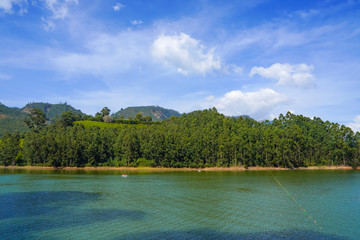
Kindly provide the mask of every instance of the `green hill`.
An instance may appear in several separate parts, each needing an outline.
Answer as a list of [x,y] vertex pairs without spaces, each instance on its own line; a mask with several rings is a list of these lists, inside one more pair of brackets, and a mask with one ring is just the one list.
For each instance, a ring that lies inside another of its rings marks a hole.
[[[0,103],[0,137],[4,135],[7,132],[17,132],[23,133],[29,130],[29,129],[23,120],[29,115],[31,109],[38,108],[42,110],[45,114],[48,121],[56,118],[56,116],[60,116],[63,112],[70,111],[80,114],[82,114],[82,112],[65,103],[54,104],[38,102],[28,103],[24,108],[14,108],[8,107]],[[161,121],[168,118],[172,116],[180,116],[181,114],[175,110],[167,109],[157,106],[145,106],[141,107],[129,107],[117,112],[111,116],[119,118],[123,115],[125,119],[133,118],[134,119],[137,113],[140,113],[144,116],[151,116],[153,121]]]
[[38,108],[44,111],[46,117],[49,121],[56,118],[56,116],[60,116],[63,112],[67,111],[71,111],[82,114],[81,111],[74,108],[66,103],[62,104],[63,103],[57,104],[44,103],[38,102],[40,103],[28,103],[25,107],[21,108],[14,108],[8,107],[0,103],[0,137],[4,135],[7,132],[14,132],[19,131],[17,132],[23,133],[29,130],[28,126],[23,121],[29,114],[31,109]]
[[28,129],[27,125],[23,122],[23,120],[28,114],[21,111],[21,109],[17,108],[11,108],[4,105],[0,103],[0,137],[4,135],[7,132],[12,132],[17,131],[22,132],[26,132]]
[[129,119],[130,117],[134,119],[137,113],[141,113],[143,117],[144,116],[150,116],[152,117],[152,121],[161,121],[169,118],[172,116],[181,116],[181,114],[175,110],[167,109],[157,106],[141,106],[137,107],[129,107],[121,110],[113,114],[112,113],[112,117],[117,118],[121,118],[122,115],[125,119]]
[[22,111],[26,113],[30,113],[30,110],[36,108],[40,109],[45,113],[47,120],[55,119],[57,115],[58,116],[60,117],[60,116],[63,112],[70,111],[81,114],[83,113],[81,111],[74,108],[66,103],[53,104],[47,103],[37,102],[39,103],[32,102],[34,103],[28,103],[24,108],[23,106]]

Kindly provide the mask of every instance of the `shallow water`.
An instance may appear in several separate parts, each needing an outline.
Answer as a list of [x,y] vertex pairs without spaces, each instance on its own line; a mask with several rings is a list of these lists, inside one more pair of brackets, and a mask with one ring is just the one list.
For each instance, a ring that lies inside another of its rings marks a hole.
[[220,172],[127,172],[128,178],[122,178],[123,171],[81,171],[1,169],[0,176],[0,239],[223,239],[360,239],[360,171],[356,170],[262,171]]

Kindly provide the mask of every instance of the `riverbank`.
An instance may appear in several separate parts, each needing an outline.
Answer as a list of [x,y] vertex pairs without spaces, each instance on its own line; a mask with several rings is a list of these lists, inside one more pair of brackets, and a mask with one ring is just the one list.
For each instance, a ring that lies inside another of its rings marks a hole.
[[[246,169],[243,167],[219,167],[199,168],[201,169],[195,168],[174,168],[152,167],[93,167],[69,167],[57,168],[53,167],[33,166],[0,166],[0,169],[17,169],[40,170],[79,170],[106,171],[110,170],[123,171],[151,171],[156,172],[156,171],[160,172],[173,171],[206,171],[210,172],[215,171],[275,171],[298,170],[350,170],[353,168],[349,166],[320,166],[302,167],[294,169],[273,167],[249,167]],[[356,168],[360,170],[360,167]]]

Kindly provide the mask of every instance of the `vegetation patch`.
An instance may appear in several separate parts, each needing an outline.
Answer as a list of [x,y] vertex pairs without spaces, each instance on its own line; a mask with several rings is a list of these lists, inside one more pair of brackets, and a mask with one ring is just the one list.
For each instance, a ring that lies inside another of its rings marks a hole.
[[85,127],[86,128],[94,127],[105,128],[122,128],[123,126],[123,124],[111,123],[102,122],[94,121],[84,120],[86,121],[75,121],[74,124],[77,125],[81,125]]
[[[256,167],[296,168],[312,166],[350,166],[356,169],[359,165],[360,153],[360,132],[355,133],[348,127],[316,118],[311,119],[303,116],[289,113],[271,121],[258,122],[250,118],[242,117],[236,118],[225,117],[214,108],[207,110],[194,112],[165,120],[156,124],[148,124],[140,114],[129,124],[108,123],[97,121],[74,121],[77,115],[71,112],[66,112],[52,125],[45,124],[46,119],[39,109],[31,109],[32,114],[26,121],[30,129],[24,136],[17,134],[6,134],[1,138],[0,149],[0,164],[7,166],[12,165],[49,166],[58,167],[110,166],[119,167],[144,167],[189,168],[218,167],[224,168],[239,167],[252,169]],[[104,111],[103,116],[108,116],[109,111]]]

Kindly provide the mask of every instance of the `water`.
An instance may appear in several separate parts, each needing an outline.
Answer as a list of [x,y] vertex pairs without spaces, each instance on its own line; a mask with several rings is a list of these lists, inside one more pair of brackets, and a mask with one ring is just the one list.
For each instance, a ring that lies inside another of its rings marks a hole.
[[350,170],[274,171],[222,172],[128,172],[129,177],[121,178],[122,171],[98,171],[22,170],[0,169],[0,239],[360,239],[360,171]]

